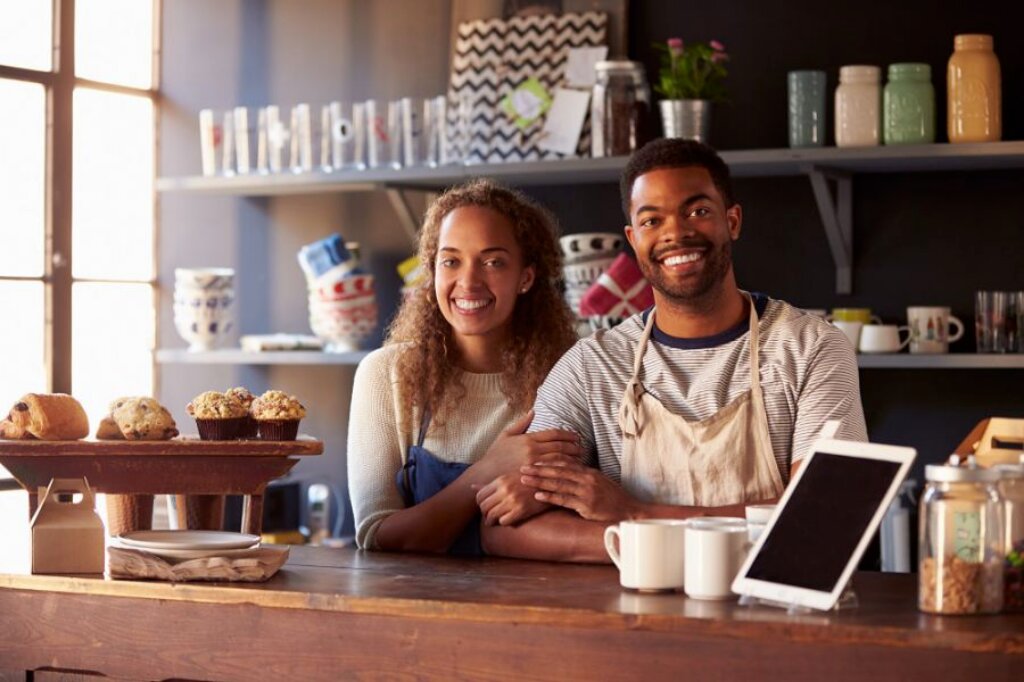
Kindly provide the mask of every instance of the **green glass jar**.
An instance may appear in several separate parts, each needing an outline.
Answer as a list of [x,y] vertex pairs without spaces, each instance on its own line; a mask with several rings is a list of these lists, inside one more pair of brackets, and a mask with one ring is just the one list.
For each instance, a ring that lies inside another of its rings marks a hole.
[[935,96],[931,78],[931,70],[929,64],[919,63],[899,63],[888,66],[888,82],[884,89],[883,98],[883,138],[885,144],[925,144],[935,142]]

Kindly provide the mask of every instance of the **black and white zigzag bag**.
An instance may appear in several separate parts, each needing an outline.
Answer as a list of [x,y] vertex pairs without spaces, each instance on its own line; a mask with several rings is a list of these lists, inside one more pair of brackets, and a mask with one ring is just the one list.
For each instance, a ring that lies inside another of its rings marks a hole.
[[[565,85],[564,76],[570,48],[607,45],[607,15],[601,11],[472,21],[459,25],[448,95],[447,132],[450,158],[460,158],[466,163],[491,163],[564,158],[562,154],[540,149],[538,145],[544,123],[544,116],[521,129],[501,108],[502,99],[532,77],[536,79],[553,95],[555,88]],[[589,114],[575,156],[590,156]]]

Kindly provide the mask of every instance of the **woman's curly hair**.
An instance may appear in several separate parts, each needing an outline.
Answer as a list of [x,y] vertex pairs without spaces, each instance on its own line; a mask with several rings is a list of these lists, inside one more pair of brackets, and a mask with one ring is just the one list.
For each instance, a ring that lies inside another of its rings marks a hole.
[[524,265],[535,267],[535,281],[528,291],[518,296],[512,315],[510,340],[502,350],[501,389],[516,414],[531,408],[538,388],[554,364],[576,340],[573,318],[557,287],[561,272],[561,253],[557,241],[558,229],[556,220],[549,212],[522,194],[488,180],[478,179],[445,191],[428,209],[419,239],[418,255],[426,277],[423,286],[405,299],[389,329],[386,344],[408,344],[398,359],[398,386],[405,415],[411,415],[414,408],[430,410],[432,420],[442,424],[445,416],[466,393],[460,379],[451,327],[439,309],[434,284],[441,223],[455,209],[468,206],[486,207],[502,215],[512,224],[516,241],[521,251]]

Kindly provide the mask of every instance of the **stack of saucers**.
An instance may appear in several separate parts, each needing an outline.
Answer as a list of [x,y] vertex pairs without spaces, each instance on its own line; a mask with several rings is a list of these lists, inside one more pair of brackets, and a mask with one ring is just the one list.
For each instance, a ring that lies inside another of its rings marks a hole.
[[212,557],[225,557],[243,555],[260,548],[260,537],[255,535],[224,531],[200,530],[151,530],[125,533],[116,537],[113,546],[149,554],[173,561]]

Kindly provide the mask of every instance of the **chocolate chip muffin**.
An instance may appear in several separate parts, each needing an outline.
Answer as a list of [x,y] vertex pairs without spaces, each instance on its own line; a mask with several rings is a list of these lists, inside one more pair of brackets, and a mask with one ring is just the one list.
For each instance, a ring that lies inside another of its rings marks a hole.
[[295,397],[278,390],[270,390],[254,400],[251,409],[251,413],[258,425],[259,437],[264,440],[295,440],[297,436],[299,423],[307,415],[304,407]]
[[[169,411],[156,400],[150,397],[124,397],[113,401],[110,406],[110,417],[116,424],[123,438],[127,440],[168,440],[178,435],[175,421]],[[97,438],[101,437],[98,429]]]
[[256,420],[251,416],[251,407],[255,398],[248,389],[241,387],[233,387],[224,392],[230,398],[234,398],[244,406],[246,410],[246,415],[245,422],[238,435],[238,438],[245,439],[257,438],[258,429]]
[[245,423],[248,412],[243,404],[234,398],[215,391],[207,391],[194,398],[186,407],[187,412],[195,418],[201,440],[233,440],[238,438],[239,434]]

